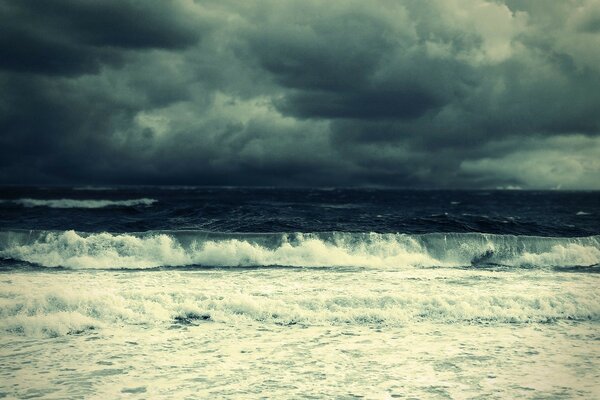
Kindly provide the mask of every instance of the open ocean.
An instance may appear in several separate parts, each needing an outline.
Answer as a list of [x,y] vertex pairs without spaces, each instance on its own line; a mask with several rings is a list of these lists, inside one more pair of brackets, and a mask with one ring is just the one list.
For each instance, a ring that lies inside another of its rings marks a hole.
[[158,187],[52,187],[44,188],[0,187],[0,397],[25,399],[202,398],[348,398],[386,399],[393,398],[513,398],[600,399],[600,192],[526,191],[418,191],[366,189],[305,189]]

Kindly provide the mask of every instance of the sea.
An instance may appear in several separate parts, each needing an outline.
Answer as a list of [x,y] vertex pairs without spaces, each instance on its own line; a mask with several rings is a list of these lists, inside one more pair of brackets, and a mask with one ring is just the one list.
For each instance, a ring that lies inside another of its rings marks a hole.
[[0,186],[0,398],[15,399],[394,399],[600,399],[600,192],[496,190],[461,191],[337,188],[145,187],[40,187]]

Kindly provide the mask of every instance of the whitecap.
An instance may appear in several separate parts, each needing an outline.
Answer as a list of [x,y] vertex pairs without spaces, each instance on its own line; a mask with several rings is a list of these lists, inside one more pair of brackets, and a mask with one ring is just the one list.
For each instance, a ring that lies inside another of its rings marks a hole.
[[444,267],[494,265],[530,268],[588,266],[600,264],[600,243],[598,237],[576,238],[552,238],[482,234],[431,234],[419,235],[337,232],[321,233],[225,234],[201,232],[172,231],[124,234],[32,231],[0,232],[0,257],[28,262],[47,267],[61,267],[85,269],[180,267],[185,266],[238,267],[280,266],[301,267],[354,267],[388,269],[415,267]]
[[24,207],[38,207],[61,208],[91,208],[118,207],[150,206],[157,202],[158,200],[146,198],[122,200],[115,200],[75,199],[68,199],[64,198],[60,199],[44,199],[22,198],[21,199],[11,200],[1,200],[5,203],[11,203],[23,206]]

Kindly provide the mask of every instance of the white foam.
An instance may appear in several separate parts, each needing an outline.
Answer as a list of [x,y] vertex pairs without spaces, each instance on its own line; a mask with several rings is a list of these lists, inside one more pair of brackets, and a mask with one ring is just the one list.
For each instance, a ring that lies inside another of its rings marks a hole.
[[562,245],[554,245],[549,251],[541,253],[533,253],[525,252],[514,260],[515,265],[528,266],[558,266],[562,265],[585,266],[595,265],[600,263],[600,249],[596,247],[585,246],[575,243],[569,243]]
[[4,200],[1,202],[11,202],[26,207],[38,207],[61,208],[93,208],[114,207],[118,206],[127,207],[131,207],[141,205],[150,206],[157,202],[158,200],[146,198],[123,200],[94,200],[64,199],[43,199],[21,198],[23,199],[11,200]]
[[427,266],[440,265],[439,261],[432,258],[415,242],[409,238],[403,241],[395,240],[376,240],[372,242],[346,243],[342,241],[331,243],[309,236],[300,235],[298,241],[294,243],[285,241],[279,246],[272,249],[260,245],[237,239],[204,242],[194,248],[192,258],[195,263],[202,265],[225,266],[259,266],[270,265],[312,267],[351,267],[355,266],[377,268],[411,266]]
[[30,244],[9,246],[0,252],[0,256],[25,261],[47,267],[92,268],[150,268],[162,266],[180,266],[192,264],[189,255],[172,238],[166,235],[158,235],[144,238],[126,234],[114,235],[107,233],[92,234],[88,236],[81,235],[73,231],[67,231],[59,233],[52,232],[48,233],[41,239]]
[[8,244],[0,253],[1,257],[25,261],[48,267],[91,268],[153,268],[161,266],[184,266],[188,265],[249,267],[277,265],[282,266],[314,267],[329,266],[387,267],[396,266],[431,266],[441,264],[438,260],[432,258],[412,239],[405,237],[401,240],[386,239],[354,244],[341,242],[331,243],[315,238],[300,235],[295,243],[284,241],[279,246],[272,248],[245,240],[237,239],[195,241],[186,249],[169,234],[157,234],[142,236],[104,233],[84,235],[73,231],[59,232],[49,232],[31,243],[22,244],[17,241]]
[[3,232],[0,236],[0,257],[24,261],[47,267],[64,267],[80,269],[147,268],[190,265],[247,267],[266,266],[394,268],[444,266],[444,267],[493,264],[517,267],[534,267],[589,266],[600,264],[600,245],[597,237],[565,239],[469,234],[430,235],[414,236],[395,234],[346,234],[342,233],[324,234],[275,234],[262,236],[242,235],[218,235],[183,233],[114,234],[108,233],[86,234],[73,231],[28,233],[23,232]]
[[478,281],[482,289],[463,286],[458,291],[451,281],[469,282],[471,272],[460,271],[438,279],[440,274],[432,270],[421,270],[418,280],[406,280],[400,273],[387,276],[344,274],[322,277],[320,271],[304,272],[304,281],[296,283],[292,277],[275,273],[268,276],[221,276],[218,272],[203,276],[162,271],[155,274],[140,273],[134,276],[101,274],[65,275],[22,275],[13,277],[10,286],[3,283],[0,312],[0,329],[29,336],[56,336],[118,324],[159,326],[174,323],[179,318],[209,318],[214,322],[233,324],[253,322],[277,324],[332,325],[373,325],[400,326],[421,322],[462,323],[534,323],[568,319],[597,321],[600,317],[600,307],[592,283],[556,288],[531,280],[508,282]]
[[104,325],[100,322],[78,312],[70,312],[60,311],[47,314],[37,314],[31,315],[19,314],[6,318],[1,321],[1,325],[7,331],[28,336],[62,336],[68,334],[81,332],[86,330],[99,328]]

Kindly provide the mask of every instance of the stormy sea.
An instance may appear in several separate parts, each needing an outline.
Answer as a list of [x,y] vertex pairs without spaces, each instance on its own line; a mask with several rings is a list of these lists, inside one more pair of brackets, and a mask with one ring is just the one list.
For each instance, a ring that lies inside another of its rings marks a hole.
[[202,398],[355,398],[378,399],[401,398],[599,398],[600,385],[600,192],[530,191],[431,191],[427,190],[152,187],[11,187],[0,188],[0,397],[25,399]]

